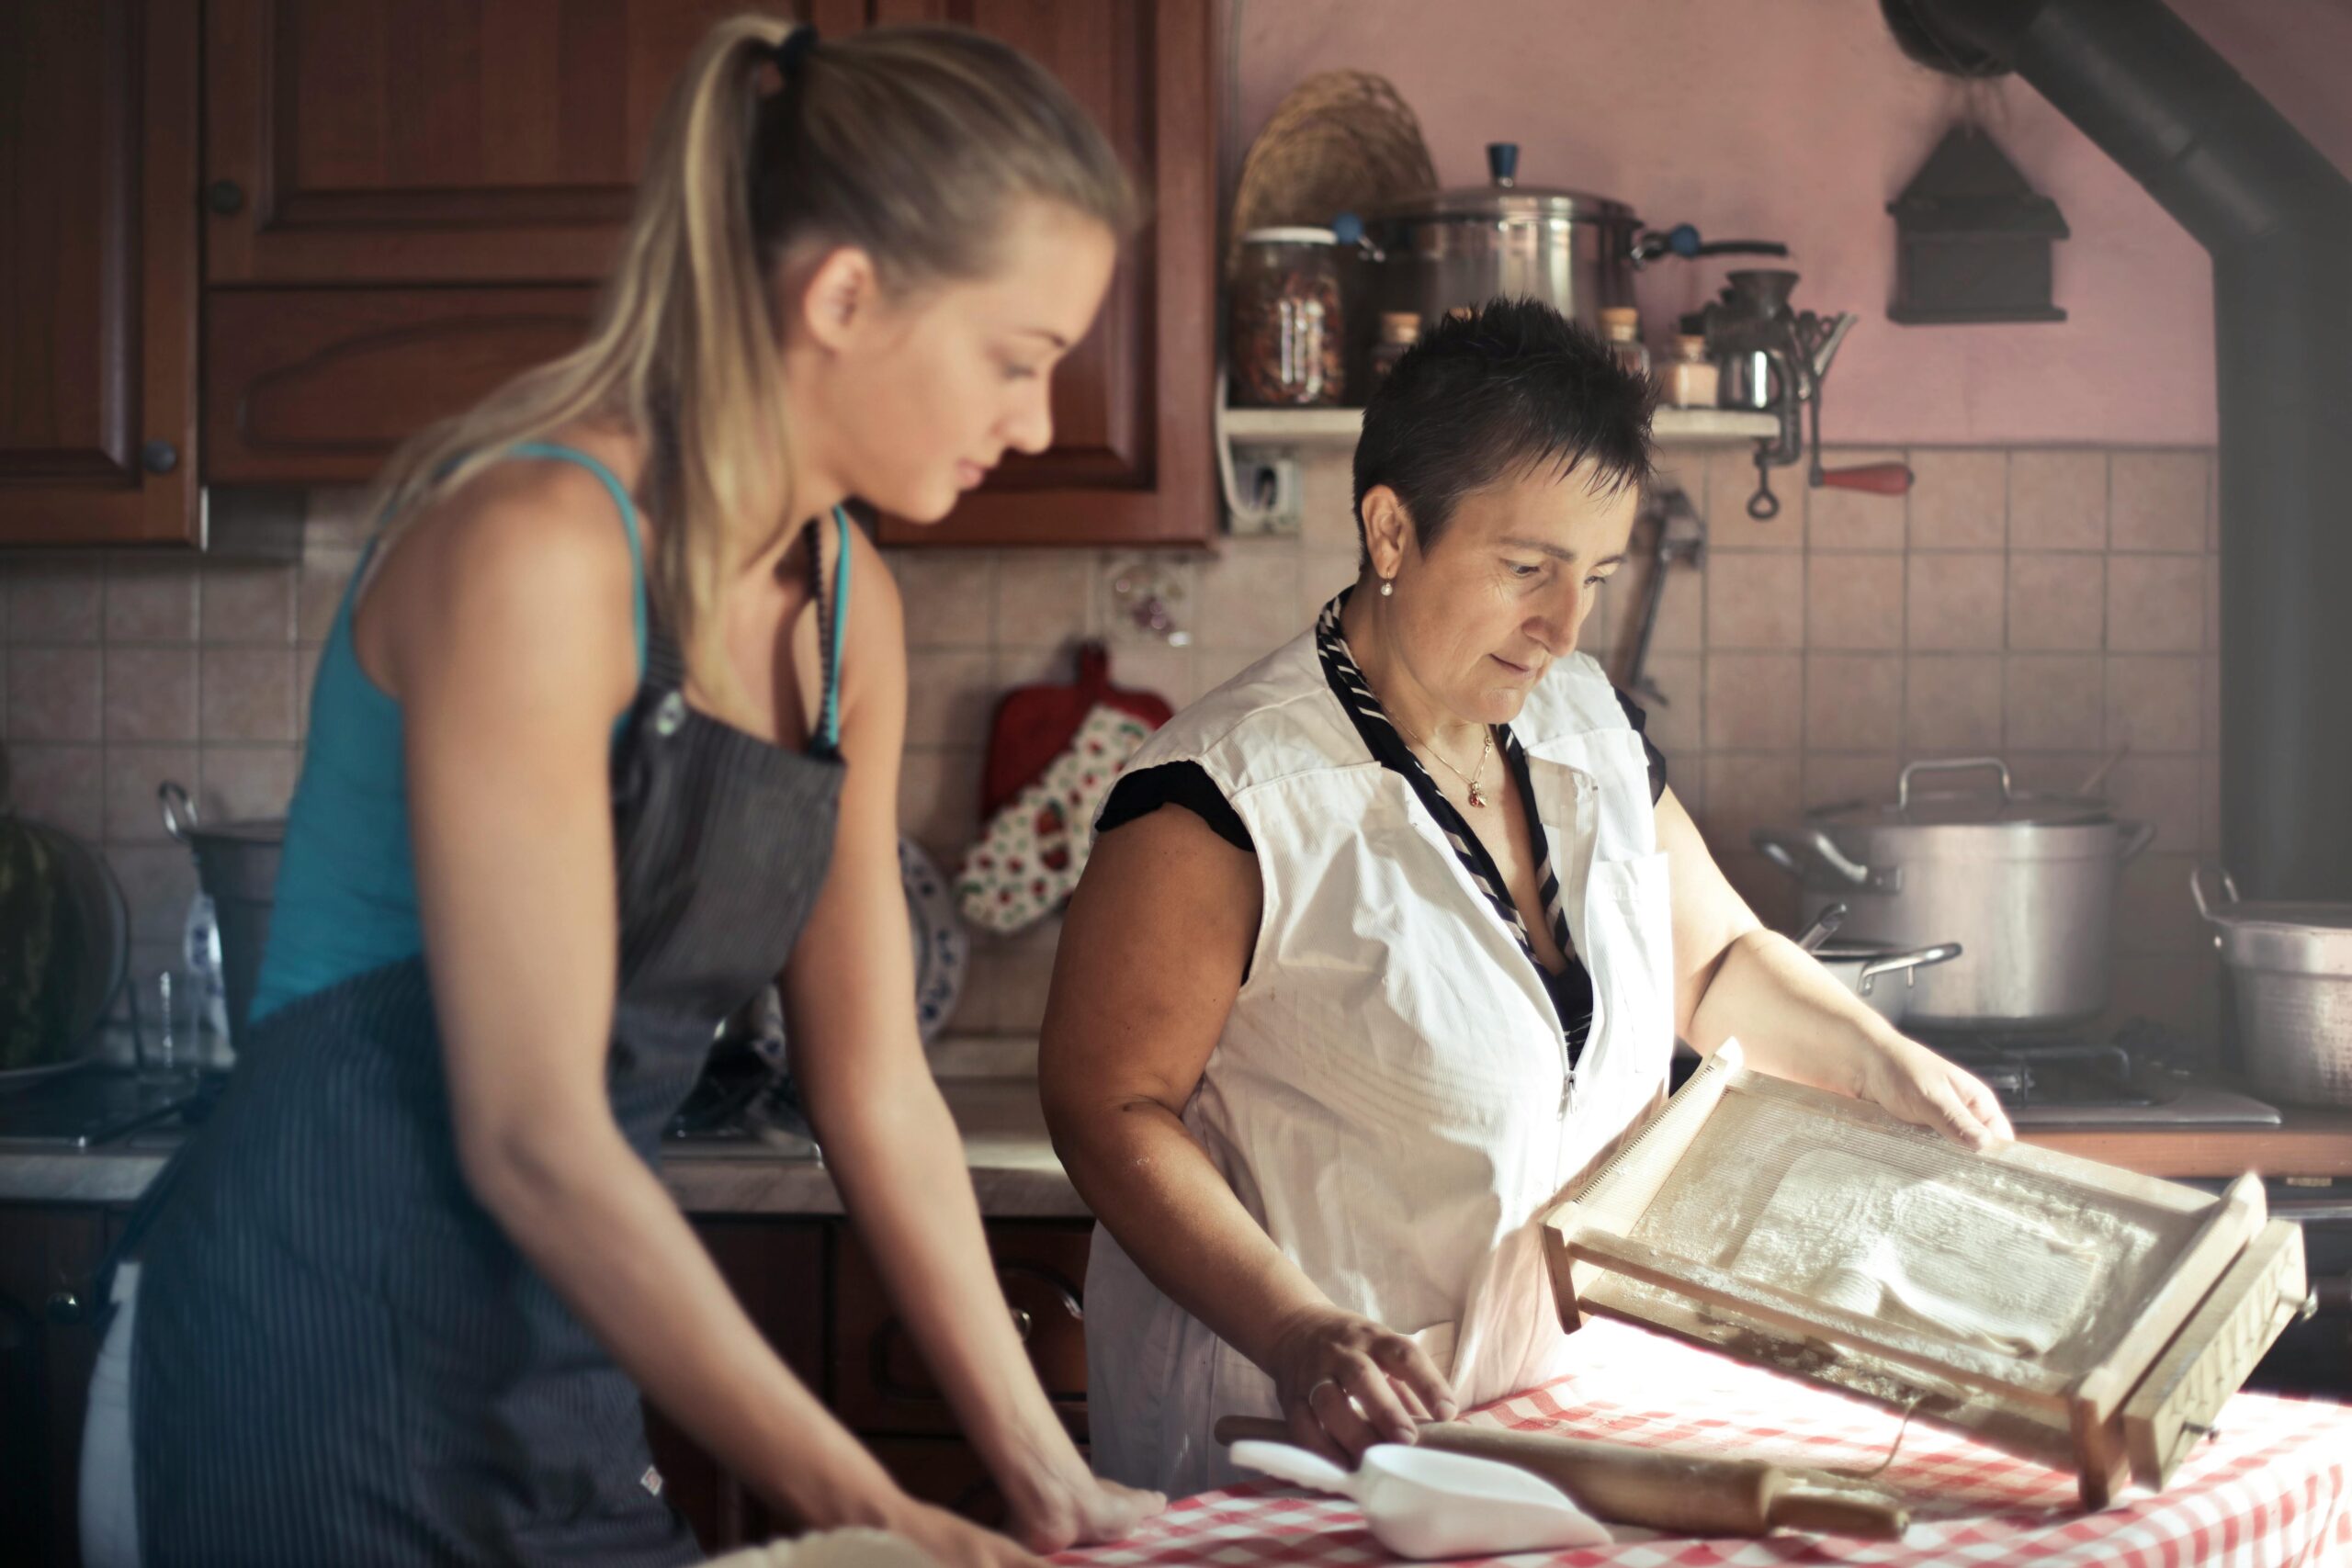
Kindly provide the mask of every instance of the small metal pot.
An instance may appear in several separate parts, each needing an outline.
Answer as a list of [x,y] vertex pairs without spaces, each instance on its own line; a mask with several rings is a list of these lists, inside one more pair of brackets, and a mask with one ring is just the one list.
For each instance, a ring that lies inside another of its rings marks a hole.
[[201,888],[211,899],[220,939],[224,987],[232,1047],[243,1048],[247,1016],[266,950],[278,864],[286,827],[283,819],[254,820],[207,826],[202,824],[184,787],[167,780],[157,788],[164,823],[169,835],[194,851]]
[[[2100,800],[2019,794],[1999,759],[1913,762],[1901,772],[1894,803],[1842,805],[1815,810],[1802,829],[1757,829],[1752,838],[1758,851],[1804,884],[1801,919],[1835,901],[1851,907],[1843,932],[1850,940],[1907,948],[1951,941],[1965,945],[1966,957],[1917,976],[1907,1020],[1931,1028],[2041,1027],[2096,1016],[2107,1004],[2111,967],[2113,909],[2120,867],[2154,840],[2153,824],[2116,820]],[[1920,775],[1988,769],[1998,775],[1999,793],[1920,794],[1912,785]]]
[[1812,953],[1832,976],[1890,1023],[1900,1025],[1906,1016],[1917,987],[1917,971],[1961,957],[1963,950],[1959,942],[1944,942],[1918,948],[1899,949],[1867,943],[1827,942]]
[[2220,879],[2228,902],[2209,904],[2198,872],[2192,871],[2189,886],[2199,913],[2215,930],[2214,941],[2233,980],[2238,1043],[2250,1077],[2262,1092],[2300,1104],[2352,1105],[2352,905],[2312,902],[2242,902],[2227,872]]

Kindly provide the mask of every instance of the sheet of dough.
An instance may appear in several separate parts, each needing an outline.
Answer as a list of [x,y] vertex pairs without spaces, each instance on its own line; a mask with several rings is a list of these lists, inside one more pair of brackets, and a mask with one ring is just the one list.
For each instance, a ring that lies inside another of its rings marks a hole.
[[2016,1356],[2040,1356],[2064,1340],[2082,1324],[2103,1270],[2087,1247],[2063,1236],[2033,1215],[1838,1149],[1808,1151],[1791,1164],[1729,1267],[1743,1277],[1796,1291],[1848,1310],[1940,1333],[1967,1344]]

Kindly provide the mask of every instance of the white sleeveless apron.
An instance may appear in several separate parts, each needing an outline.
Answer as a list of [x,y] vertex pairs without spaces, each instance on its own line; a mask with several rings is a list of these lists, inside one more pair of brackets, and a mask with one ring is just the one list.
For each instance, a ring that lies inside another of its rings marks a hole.
[[[1575,946],[1592,976],[1593,1030],[1571,1075],[1555,1010],[1516,936],[1481,893],[1408,779],[1375,761],[1328,681],[1311,631],[1244,671],[1161,728],[1127,766],[1193,761],[1205,770],[1249,829],[1263,881],[1263,912],[1249,973],[1182,1119],[1251,1215],[1333,1303],[1419,1339],[1468,1409],[1557,1376],[1564,1339],[1551,1299],[1536,1216],[1659,1100],[1673,1047],[1671,937],[1666,855],[1657,849],[1645,751],[1596,661],[1581,653],[1560,660],[1533,691],[1516,722]],[[1104,1476],[1182,1495],[1239,1478],[1210,1435],[1219,1415],[1278,1416],[1272,1381],[1151,1284],[1104,1228],[1096,1227],[1086,1295],[1091,1461]]]

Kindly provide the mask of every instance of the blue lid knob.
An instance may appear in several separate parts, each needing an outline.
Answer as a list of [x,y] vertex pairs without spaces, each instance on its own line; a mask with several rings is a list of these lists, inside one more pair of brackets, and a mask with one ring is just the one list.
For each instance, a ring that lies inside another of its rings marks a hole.
[[1363,219],[1351,212],[1341,212],[1335,217],[1331,226],[1336,239],[1342,245],[1354,245],[1363,239],[1365,231]]
[[1487,144],[1487,152],[1491,179],[1495,185],[1508,186],[1515,184],[1515,175],[1519,153],[1519,144],[1512,142],[1496,142]]

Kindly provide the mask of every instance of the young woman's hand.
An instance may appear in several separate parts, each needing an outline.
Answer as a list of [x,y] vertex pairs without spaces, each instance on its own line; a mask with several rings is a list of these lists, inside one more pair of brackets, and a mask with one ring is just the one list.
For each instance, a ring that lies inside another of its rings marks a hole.
[[1032,1488],[1020,1488],[1021,1495],[1007,1495],[1011,1512],[1007,1532],[1038,1552],[1052,1553],[1074,1547],[1124,1540],[1139,1523],[1164,1509],[1167,1500],[1160,1493],[1136,1489],[1098,1478],[1081,1468],[1042,1479]]
[[1451,1388],[1419,1344],[1363,1315],[1329,1308],[1303,1314],[1284,1327],[1274,1342],[1269,1371],[1294,1441],[1351,1469],[1364,1450],[1379,1442],[1412,1443],[1420,1421],[1453,1418],[1458,1408]]
[[1007,1536],[980,1527],[940,1507],[909,1499],[892,1510],[882,1527],[912,1543],[941,1568],[1046,1568],[1043,1560]]

